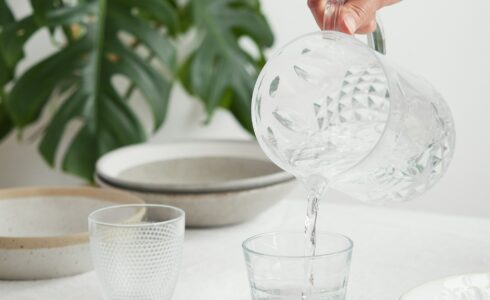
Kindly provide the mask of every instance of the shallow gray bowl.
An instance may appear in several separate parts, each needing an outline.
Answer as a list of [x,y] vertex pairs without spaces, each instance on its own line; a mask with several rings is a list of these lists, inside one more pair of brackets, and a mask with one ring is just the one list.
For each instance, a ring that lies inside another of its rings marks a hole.
[[193,227],[212,227],[223,226],[241,223],[253,218],[273,206],[285,197],[296,186],[296,181],[294,180],[259,188],[246,190],[225,192],[197,193],[191,193],[187,194],[181,193],[148,192],[125,189],[111,185],[97,176],[95,179],[98,186],[105,188],[116,189],[134,194],[148,203],[170,205],[183,209],[186,214],[186,226]]
[[247,141],[223,140],[205,141],[194,141],[172,142],[160,144],[142,144],[120,148],[105,155],[97,162],[96,169],[97,176],[109,184],[128,189],[149,192],[196,193],[225,192],[258,188],[289,181],[295,177],[280,169],[267,158],[255,141]]
[[197,141],[193,142],[177,142],[153,145],[148,144],[126,147],[112,152],[102,157],[97,164],[96,183],[101,187],[118,189],[136,194],[149,203],[165,204],[178,207],[186,211],[186,225],[194,227],[202,227],[221,226],[239,223],[252,218],[275,204],[285,197],[296,184],[294,177],[275,166],[264,154],[256,142],[240,141]]

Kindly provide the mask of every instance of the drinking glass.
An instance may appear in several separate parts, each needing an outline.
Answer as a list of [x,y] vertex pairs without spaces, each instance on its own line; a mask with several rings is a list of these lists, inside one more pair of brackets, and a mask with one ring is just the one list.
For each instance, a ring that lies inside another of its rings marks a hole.
[[99,209],[89,215],[90,248],[94,265],[105,300],[136,300],[149,299],[167,300],[171,299],[178,275],[183,248],[185,224],[185,215],[183,210],[174,207],[161,205],[141,205],[129,205],[115,206]]
[[318,232],[316,253],[311,256],[304,256],[304,233],[284,232],[274,232],[258,235],[248,239],[242,244],[251,288],[252,299],[257,300],[345,300],[348,279],[353,245],[351,240],[343,235],[332,233]]

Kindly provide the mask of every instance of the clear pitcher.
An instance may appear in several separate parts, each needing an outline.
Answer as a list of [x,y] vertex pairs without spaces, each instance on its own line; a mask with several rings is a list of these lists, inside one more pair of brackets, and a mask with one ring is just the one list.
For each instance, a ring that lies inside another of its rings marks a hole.
[[[409,200],[433,186],[445,173],[453,155],[455,143],[454,123],[450,110],[439,93],[425,80],[393,64],[382,54],[372,49],[354,37],[336,31],[323,31],[305,35],[294,40],[279,50],[270,58],[260,74],[253,93],[252,115],[255,132],[259,143],[265,152],[277,165],[301,179],[313,176],[320,176],[331,182],[332,187],[366,202],[378,203]],[[384,38],[379,27],[369,39],[378,51],[384,52]]]

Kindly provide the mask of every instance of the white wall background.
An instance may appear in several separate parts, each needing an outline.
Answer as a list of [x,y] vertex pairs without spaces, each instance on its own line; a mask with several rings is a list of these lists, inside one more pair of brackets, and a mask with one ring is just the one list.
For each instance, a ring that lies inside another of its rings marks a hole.
[[[453,0],[407,0],[402,3],[385,9],[380,14],[384,22],[387,36],[389,59],[429,79],[445,97],[453,112],[457,128],[457,150],[451,167],[445,178],[433,189],[413,202],[396,206],[404,208],[490,217],[490,0],[475,0],[464,2]],[[152,138],[152,142],[181,138],[248,138],[247,134],[241,129],[229,114],[223,111],[217,113],[209,126],[201,127],[204,116],[200,104],[187,96],[181,89],[175,89],[165,127]],[[79,184],[79,180],[48,169],[36,153],[36,146],[28,142],[18,143],[13,134],[0,147],[0,187],[36,185]],[[263,6],[277,37],[276,48],[297,36],[317,29],[315,24],[306,6],[306,0],[262,0]],[[34,61],[48,49],[43,36],[37,36],[30,43],[29,60]],[[336,192],[331,192],[331,200],[352,202],[352,200]],[[21,13],[26,11],[22,1],[10,1]]]

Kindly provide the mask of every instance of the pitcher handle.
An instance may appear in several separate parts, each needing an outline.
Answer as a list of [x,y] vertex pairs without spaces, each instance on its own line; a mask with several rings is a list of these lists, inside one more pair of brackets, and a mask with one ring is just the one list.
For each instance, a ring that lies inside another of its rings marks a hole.
[[369,46],[378,52],[384,55],[386,54],[386,40],[384,30],[382,23],[378,17],[376,20],[376,30],[368,35],[367,37],[368,43]]

